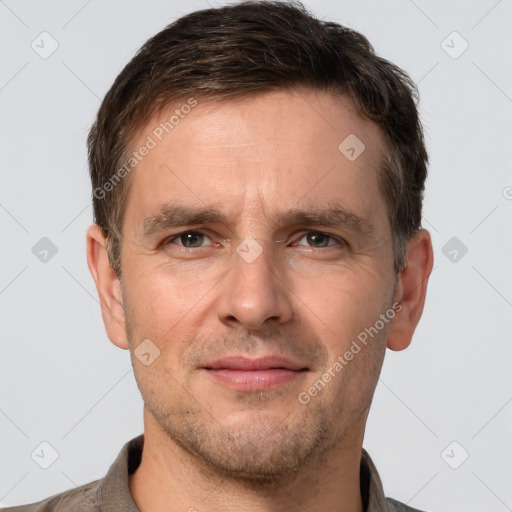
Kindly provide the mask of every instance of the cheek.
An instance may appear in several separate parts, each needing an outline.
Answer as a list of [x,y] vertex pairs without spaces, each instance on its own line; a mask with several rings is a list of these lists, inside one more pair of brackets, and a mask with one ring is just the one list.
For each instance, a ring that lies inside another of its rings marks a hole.
[[150,265],[140,266],[135,273],[128,277],[131,303],[140,321],[146,319],[145,323],[154,322],[171,324],[184,316],[196,306],[200,304],[201,300],[212,286],[212,280],[203,273],[198,271],[190,272],[183,272],[172,269],[168,265],[156,267]]
[[163,341],[172,334],[179,321],[185,314],[183,310],[185,306],[180,300],[176,300],[164,284],[155,280],[129,279],[125,275],[124,279],[128,281],[124,287],[129,291],[124,294],[126,320],[129,328],[129,342],[134,352],[143,340],[149,340],[157,346],[159,351],[164,351],[167,347]]
[[156,372],[169,370],[173,375],[160,375],[164,380],[168,377],[176,378],[181,380],[179,364],[182,355],[194,340],[204,322],[205,312],[214,310],[215,306],[212,301],[213,295],[208,293],[212,286],[203,280],[186,277],[171,276],[167,273],[152,271],[132,276],[129,285],[129,293],[128,300],[131,329],[131,338],[130,342],[134,350],[142,340],[149,339],[157,346],[160,354],[157,360],[147,370],[141,367],[141,371],[152,375]]
[[324,315],[335,324],[346,322],[360,324],[379,315],[387,305],[393,293],[393,276],[392,251],[389,244],[380,240],[373,240],[362,245],[353,244],[349,250],[337,252],[325,259],[312,259],[297,257],[290,259],[289,273],[290,287],[298,297],[303,299],[305,303],[314,305],[320,316]]
[[326,335],[330,339],[335,339],[337,344],[349,341],[367,326],[372,325],[389,304],[393,291],[391,281],[385,276],[374,262],[366,265],[358,265],[357,268],[339,267],[312,278],[305,278],[297,281],[294,292],[300,300],[296,302],[307,316],[311,318]]

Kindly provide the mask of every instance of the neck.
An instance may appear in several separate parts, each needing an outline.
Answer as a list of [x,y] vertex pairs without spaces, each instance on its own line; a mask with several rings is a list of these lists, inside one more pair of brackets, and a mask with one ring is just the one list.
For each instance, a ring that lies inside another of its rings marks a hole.
[[259,510],[266,512],[282,512],[297,509],[306,512],[322,510],[334,510],[338,512],[364,512],[360,489],[360,465],[364,423],[357,433],[349,432],[343,440],[305,467],[291,474],[283,475],[272,482],[257,481],[225,475],[206,465],[194,455],[177,445],[161,428],[148,410],[144,407],[144,445],[141,463],[137,469],[130,477],[130,491],[137,506],[141,512],[175,512],[179,511],[200,512]]

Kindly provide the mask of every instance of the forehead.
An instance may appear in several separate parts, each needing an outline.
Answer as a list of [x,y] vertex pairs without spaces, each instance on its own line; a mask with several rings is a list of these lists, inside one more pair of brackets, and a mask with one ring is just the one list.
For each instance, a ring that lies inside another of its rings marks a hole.
[[335,97],[309,88],[277,91],[238,99],[218,102],[186,98],[152,117],[132,146],[135,151],[146,145],[151,147],[133,171],[126,209],[127,218],[134,208],[140,215],[151,215],[157,207],[175,200],[193,205],[221,204],[239,213],[252,210],[280,210],[291,206],[345,201],[351,204],[350,209],[362,215],[383,204],[377,180],[384,152],[382,134],[378,127],[360,117],[349,97]]

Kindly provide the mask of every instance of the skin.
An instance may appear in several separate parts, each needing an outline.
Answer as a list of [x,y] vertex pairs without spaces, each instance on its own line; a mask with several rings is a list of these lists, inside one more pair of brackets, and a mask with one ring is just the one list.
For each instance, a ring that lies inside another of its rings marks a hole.
[[[105,240],[97,226],[91,226],[86,234],[88,263],[100,297],[105,328],[112,343],[131,352],[134,371],[144,402],[144,447],[141,465],[130,478],[132,497],[141,511],[255,511],[324,510],[360,512],[364,509],[359,489],[359,467],[366,420],[386,349],[403,350],[409,345],[423,308],[433,258],[430,235],[422,229],[407,243],[406,269],[395,277],[388,211],[376,179],[385,148],[379,127],[360,118],[352,102],[309,89],[267,93],[221,104],[201,101],[137,166],[132,175],[123,226],[121,281],[109,265]],[[308,368],[293,380],[266,392],[237,391],[214,380],[201,365],[225,354],[238,354],[253,358],[270,354],[286,355]],[[395,304],[400,303],[400,311],[306,406],[299,402],[298,394],[309,389],[362,332]],[[183,225],[144,235],[144,229],[164,204],[220,209],[226,221]],[[290,209],[309,211],[335,205],[363,219],[373,229],[370,235],[356,230],[353,224],[332,225],[276,223]],[[337,147],[351,133],[365,143],[365,151],[354,161],[349,161]],[[161,354],[147,367],[134,354],[134,349],[146,338],[157,346]],[[251,236],[263,251],[249,264],[235,250]],[[140,147],[166,114],[149,121],[134,146]],[[193,237],[175,237],[186,231],[201,232]]]

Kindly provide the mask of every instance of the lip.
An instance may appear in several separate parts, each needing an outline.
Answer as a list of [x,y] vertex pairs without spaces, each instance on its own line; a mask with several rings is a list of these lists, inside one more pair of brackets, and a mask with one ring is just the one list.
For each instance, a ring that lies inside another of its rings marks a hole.
[[216,360],[204,365],[203,369],[214,379],[221,384],[237,391],[254,392],[268,391],[283,385],[301,377],[309,369],[303,365],[288,358],[280,356],[267,356],[253,359],[237,356],[231,356]]
[[219,369],[242,370],[250,371],[255,370],[284,369],[293,371],[307,369],[305,366],[288,358],[281,356],[270,355],[252,359],[240,356],[230,356],[215,360],[204,365],[204,368],[217,370]]

